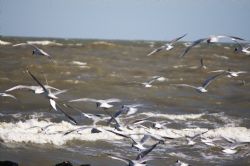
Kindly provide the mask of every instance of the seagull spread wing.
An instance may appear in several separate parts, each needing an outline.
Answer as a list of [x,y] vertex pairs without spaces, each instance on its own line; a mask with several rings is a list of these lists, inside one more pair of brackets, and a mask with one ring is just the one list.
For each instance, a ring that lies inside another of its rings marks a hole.
[[161,51],[162,50],[167,46],[165,45],[162,46],[157,48],[152,51],[148,54],[146,55],[149,56],[150,56],[156,53]]
[[45,92],[49,94],[49,92],[37,78],[27,69],[27,71],[29,74],[37,83],[38,84],[41,86],[44,91]]
[[71,100],[68,102],[74,102],[85,101],[89,102],[87,101],[94,102],[99,102],[99,100],[91,98],[81,98],[79,99]]
[[169,42],[169,43],[173,43],[172,44],[176,42],[181,39],[187,35],[187,34],[188,33],[184,34],[181,36],[174,39]]
[[16,97],[10,94],[4,93],[0,93],[0,96],[9,97],[14,98],[12,99],[16,99]]
[[132,161],[129,159],[124,157],[118,156],[108,155],[110,158],[122,161],[126,163],[130,163]]
[[50,104],[55,111],[59,111],[63,113],[73,124],[77,125],[78,124],[76,120],[69,115],[64,111],[63,110],[55,101],[56,100],[50,99],[49,102],[50,100]]
[[174,84],[177,86],[188,87],[192,88],[197,89],[197,87],[192,85],[184,84]]
[[226,74],[226,72],[222,72],[224,73],[220,73],[216,75],[212,76],[205,80],[203,84],[202,85],[203,88],[205,88],[214,80],[221,76]]
[[121,100],[116,98],[112,98],[110,99],[104,100],[105,102],[110,103],[117,102],[121,102]]
[[19,85],[15,86],[4,91],[7,92],[19,89],[26,89],[35,90],[39,87],[40,89],[40,86],[30,86],[23,85]]
[[185,50],[181,55],[180,57],[182,57],[186,55],[190,50],[192,48],[202,42],[208,39],[209,38],[201,38],[203,39],[199,39],[195,41],[189,46],[185,49]]

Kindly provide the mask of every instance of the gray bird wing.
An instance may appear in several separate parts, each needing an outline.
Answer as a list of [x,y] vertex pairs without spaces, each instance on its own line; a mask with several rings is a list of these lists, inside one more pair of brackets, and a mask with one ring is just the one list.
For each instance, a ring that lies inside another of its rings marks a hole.
[[212,76],[205,80],[203,84],[202,85],[203,88],[205,88],[214,80],[221,76],[226,74],[228,72],[222,72],[224,73],[220,73],[216,75]]
[[188,33],[184,34],[181,36],[171,40],[169,43],[173,43],[172,44],[176,42],[181,39],[187,35],[187,34]]
[[209,38],[201,38],[203,39],[199,39],[195,41],[189,46],[185,49],[185,51],[179,56],[181,57],[185,56],[190,50],[192,48],[202,42],[208,39]]
[[49,93],[49,92],[39,80],[28,70],[28,69],[27,67],[27,71],[29,74],[37,83],[38,84],[41,86],[44,91],[44,92]]
[[156,148],[156,147],[159,143],[160,142],[157,143],[153,145],[149,148],[145,150],[138,154],[136,160],[139,160],[143,158],[147,155],[155,148]]

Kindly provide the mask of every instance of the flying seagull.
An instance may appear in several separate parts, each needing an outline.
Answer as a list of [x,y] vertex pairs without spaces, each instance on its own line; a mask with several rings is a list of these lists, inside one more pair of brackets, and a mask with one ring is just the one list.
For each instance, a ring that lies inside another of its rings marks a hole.
[[122,161],[128,164],[128,166],[145,166],[147,165],[146,162],[152,160],[159,159],[163,159],[163,157],[157,157],[147,156],[152,150],[156,148],[156,147],[159,143],[159,142],[153,145],[149,148],[145,150],[138,154],[135,160],[132,160],[128,158],[120,156],[118,156],[110,155],[109,153],[108,157],[110,157],[110,158]]
[[230,77],[228,78],[233,77],[238,77],[240,73],[241,74],[247,73],[247,71],[233,71],[230,69],[226,70],[220,70],[210,71],[213,72],[222,72],[227,73],[227,77]]
[[176,160],[175,166],[191,166],[189,164],[179,160]]
[[141,104],[133,104],[129,105],[122,105],[121,109],[114,114],[108,122],[108,124],[112,122],[113,118],[116,118],[122,114],[126,114],[128,116],[134,114],[138,111],[138,108],[136,108],[144,105]]
[[250,44],[248,44],[245,46],[244,46],[235,40],[234,42],[238,43],[237,44],[237,46],[234,50],[234,52],[239,53],[243,53],[247,55],[250,55]]
[[50,58],[48,59],[52,59],[51,55],[46,52],[43,50],[32,44],[26,43],[21,43],[13,45],[13,47],[22,46],[31,46],[33,49],[32,54],[38,56],[44,56]]
[[152,83],[156,81],[163,81],[166,79],[164,77],[160,76],[153,76],[152,79],[149,80],[149,81],[141,83],[144,87],[148,88],[152,87]]
[[43,93],[45,97],[49,100],[50,104],[55,111],[59,111],[58,110],[64,114],[73,124],[77,124],[76,120],[70,116],[64,111],[63,110],[55,101],[54,99],[55,99],[59,98],[57,97],[52,93],[51,94],[50,90],[45,87],[27,68],[27,71],[28,73],[33,79],[37,84],[41,86],[44,92],[45,93]]
[[203,82],[202,86],[196,86],[185,84],[175,84],[173,85],[180,86],[193,88],[195,89],[199,92],[204,93],[208,91],[206,88],[207,88],[210,83],[221,76],[225,75],[224,71],[223,73],[220,73],[216,75],[210,77]]
[[180,57],[184,57],[193,47],[201,43],[206,41],[208,43],[206,44],[215,43],[219,41],[219,39],[224,38],[229,38],[234,41],[239,40],[244,41],[246,40],[238,37],[225,35],[213,35],[211,36],[210,36],[206,38],[202,38],[194,41],[191,45],[186,48],[184,52],[180,55]]
[[[8,92],[16,90],[25,89],[33,91],[35,94],[40,94],[44,92],[43,88],[40,86],[34,86],[22,85],[19,85],[15,86],[4,91],[7,92]],[[61,90],[48,85],[44,85],[45,88],[48,89],[55,90],[57,94],[58,93],[63,93],[67,91],[65,90]]]
[[165,50],[169,51],[170,50],[174,47],[173,44],[177,42],[179,40],[186,36],[188,34],[185,34],[172,40],[164,45],[161,46],[155,49],[151,52],[148,54],[146,55],[148,56],[152,55],[165,49]]
[[108,103],[121,102],[121,100],[116,98],[107,99],[105,100],[101,100],[90,98],[81,98],[79,99],[71,100],[68,102],[79,102],[83,101],[88,102],[95,102],[97,107],[103,108],[106,109],[113,107],[114,106]]
[[93,122],[93,126],[95,127],[97,122],[101,121],[105,121],[105,120],[109,119],[109,117],[102,114],[93,114],[81,112],[83,111],[79,108],[78,107],[74,107],[68,104],[64,104],[64,106],[69,108],[79,113],[84,117],[92,120]]

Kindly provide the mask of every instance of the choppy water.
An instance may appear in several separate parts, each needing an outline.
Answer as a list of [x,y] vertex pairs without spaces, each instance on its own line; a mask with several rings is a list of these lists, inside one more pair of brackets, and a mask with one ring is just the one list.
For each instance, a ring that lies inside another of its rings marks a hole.
[[[168,52],[161,52],[150,57],[146,56],[153,48],[160,46],[161,42],[127,41],[68,40],[51,40],[44,43],[45,39],[1,38],[0,53],[0,91],[4,92],[8,88],[18,85],[37,85],[26,72],[26,67],[45,84],[45,76],[49,85],[62,89],[67,89],[67,92],[59,96],[58,103],[62,105],[70,100],[84,97],[101,99],[114,98],[122,99],[122,103],[114,103],[115,107],[107,111],[113,113],[120,108],[122,104],[144,104],[137,113],[129,117],[122,116],[119,121],[124,122],[129,120],[148,117],[153,121],[167,121],[166,128],[158,130],[152,128],[150,124],[145,124],[150,132],[165,136],[173,137],[177,139],[167,141],[165,145],[160,145],[149,155],[166,157],[166,159],[150,161],[148,165],[173,165],[177,159],[193,165],[250,165],[250,145],[241,146],[237,149],[237,153],[231,155],[223,153],[221,148],[208,146],[197,139],[197,144],[191,146],[187,145],[184,136],[191,136],[209,129],[202,138],[220,139],[218,144],[229,144],[222,137],[234,140],[238,142],[250,142],[250,77],[249,73],[243,74],[235,78],[222,77],[214,81],[208,88],[208,93],[201,94],[190,88],[178,87],[172,85],[184,83],[199,85],[208,77],[215,74],[209,71],[224,69],[241,70],[250,72],[249,64],[250,60],[248,56],[233,53],[233,44],[202,45],[191,50],[185,58],[178,58],[186,46],[179,42],[174,49]],[[97,123],[97,127],[103,132],[91,134],[91,128],[63,136],[65,132],[79,127],[72,124],[59,112],[52,111],[48,102],[44,97],[25,90],[17,90],[9,93],[15,96],[17,100],[5,97],[0,97],[0,160],[12,160],[24,165],[51,165],[69,159],[73,164],[88,163],[95,165],[125,165],[122,162],[110,159],[107,154],[121,155],[134,159],[138,153],[136,150],[132,149],[130,141],[106,131],[105,129],[113,129],[113,125],[107,126],[105,122]],[[12,47],[12,44],[35,40],[35,44],[52,55],[55,63],[51,63],[47,58],[32,56],[32,49],[28,47]],[[87,102],[69,103],[81,108],[83,112],[106,114],[96,108],[95,104]],[[91,126],[91,121],[83,118],[78,112],[62,107],[79,122],[80,126]],[[152,88],[145,88],[141,83],[149,80],[155,75],[166,77],[164,82],[155,81]],[[124,133],[132,133],[145,132],[145,129],[139,128],[133,130],[125,129]],[[199,61],[202,55],[207,69],[201,69]],[[44,130],[40,129],[48,125],[52,125]],[[11,42],[5,45],[3,41]]]

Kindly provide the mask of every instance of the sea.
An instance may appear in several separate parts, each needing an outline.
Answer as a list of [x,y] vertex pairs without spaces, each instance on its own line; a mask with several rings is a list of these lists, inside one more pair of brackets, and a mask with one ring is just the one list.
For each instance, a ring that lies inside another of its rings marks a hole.
[[[250,57],[244,54],[234,52],[235,44],[231,43],[200,44],[191,49],[184,57],[179,57],[191,42],[181,42],[174,43],[174,48],[168,51],[162,50],[150,56],[146,56],[153,50],[165,44],[165,41],[121,40],[29,38],[19,37],[0,37],[0,93],[12,94],[16,98],[0,96],[0,161],[9,160],[16,162],[23,166],[51,166],[64,161],[70,161],[73,165],[88,164],[95,166],[120,166],[127,165],[126,163],[112,158],[109,156],[120,156],[135,160],[140,151],[132,147],[132,140],[109,131],[120,133],[139,141],[146,134],[151,134],[164,139],[164,144],[160,144],[147,155],[159,158],[147,162],[148,165],[161,166],[169,166],[176,165],[177,160],[193,165],[232,166],[241,166],[250,165]],[[28,70],[43,84],[67,91],[58,95],[55,101],[65,112],[77,121],[77,125],[73,124],[62,112],[54,110],[45,96],[26,89],[17,89],[6,93],[6,90],[18,85],[39,86],[26,71]],[[207,88],[208,92],[200,93],[192,88],[179,85],[186,84],[200,87],[204,81],[228,69],[245,72],[236,77],[230,77],[224,74],[212,81]],[[116,118],[123,128],[117,131],[114,121],[108,124],[107,120],[125,105],[137,105],[137,112],[130,115],[122,114]],[[88,98],[102,100],[113,98],[120,99],[120,102],[110,103],[114,106],[105,110],[97,107],[95,102],[87,101],[71,102],[69,101],[82,98]],[[52,60],[44,56],[32,55],[33,44],[51,55]],[[94,125],[92,120],[82,114],[97,114],[101,120]],[[145,143],[145,147],[151,147],[157,140],[151,139]],[[186,139],[194,137],[195,144],[189,145]],[[155,122],[162,123],[163,127],[159,129],[154,127]],[[134,127],[135,121],[141,119],[146,121]],[[152,81],[151,87],[146,87],[143,83]],[[32,45],[12,46],[19,43],[28,43]],[[227,153],[225,149],[231,146],[231,151]],[[129,122],[133,128],[126,126]],[[202,58],[204,66],[199,62]],[[93,132],[93,128],[98,129],[97,132]]]

